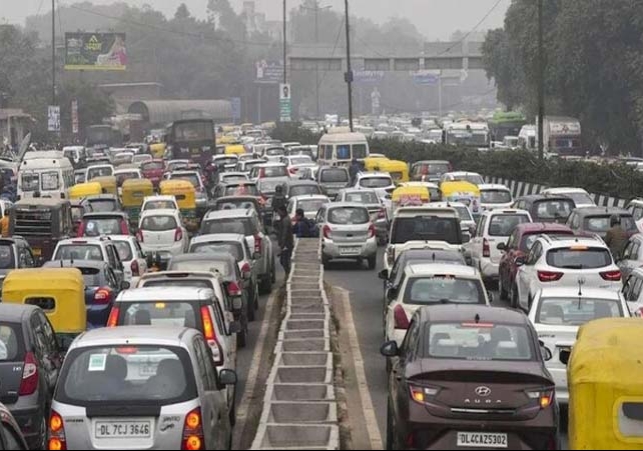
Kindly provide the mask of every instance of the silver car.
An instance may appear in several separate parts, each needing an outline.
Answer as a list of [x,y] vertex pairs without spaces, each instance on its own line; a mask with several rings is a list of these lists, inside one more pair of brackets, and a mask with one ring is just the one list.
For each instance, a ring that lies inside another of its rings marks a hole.
[[340,190],[337,197],[337,202],[356,202],[366,206],[368,208],[371,219],[375,227],[378,239],[381,244],[388,242],[388,231],[390,223],[386,206],[382,202],[374,189],[365,189],[349,188]]
[[319,210],[316,221],[321,230],[322,250],[322,262],[325,267],[334,259],[349,259],[356,260],[361,264],[365,259],[368,263],[368,269],[376,269],[377,245],[376,231],[371,219],[368,208],[364,205],[358,203],[338,202],[325,205]]
[[194,329],[182,327],[131,326],[127,327],[94,329],[79,336],[74,342],[65,359],[52,404],[48,432],[49,449],[229,449],[231,441],[232,429],[226,406],[226,386],[237,384],[236,372],[225,370],[218,374],[212,363],[212,354],[202,334]]

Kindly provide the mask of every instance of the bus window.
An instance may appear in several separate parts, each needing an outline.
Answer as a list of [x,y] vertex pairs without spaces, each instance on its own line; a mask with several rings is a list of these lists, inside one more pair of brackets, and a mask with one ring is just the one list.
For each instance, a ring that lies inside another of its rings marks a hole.
[[363,159],[367,157],[367,148],[365,144],[356,144],[352,146],[352,158],[359,159]]
[[340,160],[349,160],[351,159],[350,150],[350,146],[348,145],[338,145],[337,148],[337,159]]
[[329,145],[325,146],[325,153],[324,151],[325,159],[328,160],[332,160],[333,158],[333,147],[332,145]]

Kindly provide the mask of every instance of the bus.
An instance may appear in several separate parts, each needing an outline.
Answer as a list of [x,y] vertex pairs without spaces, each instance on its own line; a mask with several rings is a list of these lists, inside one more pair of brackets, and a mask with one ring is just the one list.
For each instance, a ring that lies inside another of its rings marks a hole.
[[215,125],[213,119],[196,118],[178,120],[169,125],[165,137],[167,147],[172,159],[188,159],[205,167],[215,153],[216,145]]
[[318,146],[318,161],[320,165],[343,166],[349,166],[354,158],[362,163],[369,155],[369,145],[366,137],[363,133],[351,132],[347,129],[340,128],[336,128],[321,137]]
[[86,140],[85,147],[100,150],[112,147],[121,147],[123,144],[123,137],[120,131],[108,125],[91,125],[85,129],[85,136]]
[[450,145],[477,148],[477,149],[486,150],[490,149],[489,132],[487,124],[478,122],[458,122],[447,125],[445,129],[445,144]]

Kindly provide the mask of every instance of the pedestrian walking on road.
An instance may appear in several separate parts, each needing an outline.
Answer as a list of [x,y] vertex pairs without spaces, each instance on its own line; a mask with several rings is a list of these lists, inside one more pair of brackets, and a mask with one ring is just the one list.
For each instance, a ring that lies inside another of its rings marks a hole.
[[611,215],[610,222],[611,227],[606,234],[605,242],[609,248],[615,260],[619,260],[621,258],[626,245],[629,239],[628,233],[622,228],[620,215]]
[[293,230],[290,217],[289,217],[286,206],[283,205],[278,208],[277,212],[280,218],[279,223],[278,243],[280,248],[280,262],[286,274],[286,279],[287,281],[291,268],[291,261],[294,244]]

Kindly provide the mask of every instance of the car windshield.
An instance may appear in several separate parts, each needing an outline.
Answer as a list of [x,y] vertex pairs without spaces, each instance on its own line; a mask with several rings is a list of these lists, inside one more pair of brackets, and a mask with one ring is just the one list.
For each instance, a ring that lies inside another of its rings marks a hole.
[[569,200],[545,200],[536,202],[536,214],[539,219],[560,220],[567,219],[575,207],[575,205],[571,199]]
[[347,183],[350,179],[348,171],[344,169],[340,168],[333,168],[331,169],[325,169],[321,171],[320,179],[319,179],[321,183]]
[[113,175],[113,168],[110,166],[103,166],[99,167],[92,167],[88,168],[87,173],[87,177],[86,177],[88,181],[96,177],[111,176]]
[[505,190],[481,190],[481,203],[488,204],[503,204],[512,202],[512,197],[510,192]]
[[581,246],[568,247],[552,249],[547,252],[546,260],[548,265],[558,268],[565,269],[594,269],[606,267],[613,264],[613,260],[610,251],[604,248]]
[[[58,390],[60,394],[58,399],[66,404],[79,405],[101,402],[122,402],[124,407],[133,403],[160,405],[174,404],[191,400],[197,397],[197,393],[190,358],[186,350],[178,347],[163,347],[144,345],[125,345],[123,346],[105,346],[74,349],[66,356]],[[151,304],[151,308],[138,304],[130,316],[136,316],[136,312],[153,312],[155,304]],[[151,428],[151,422],[146,427]]]
[[393,224],[391,236],[391,244],[402,244],[408,241],[427,241],[432,240],[445,241],[451,244],[462,244],[459,220],[455,218],[425,217],[406,217],[396,218]]
[[345,225],[367,224],[370,220],[370,216],[367,209],[363,207],[339,207],[330,209],[328,216],[328,222],[332,224]]
[[3,321],[0,324],[0,362],[11,362],[22,361],[25,352],[23,335],[22,330],[22,324]]
[[346,194],[344,198],[345,201],[366,204],[364,205],[380,204],[380,200],[375,192],[365,191],[367,192],[351,192]]
[[[226,186],[224,192],[223,196],[260,196],[259,190],[256,184],[250,183],[245,183],[241,184],[230,185]],[[267,182],[262,182],[260,186],[269,185],[269,183]]]
[[307,156],[299,156],[297,157],[291,157],[290,156],[289,161],[291,165],[301,165],[312,164],[313,162],[311,158]]
[[142,164],[141,165],[141,169],[144,171],[154,171],[163,170],[164,168],[164,163],[159,161],[150,161]]
[[359,186],[367,188],[384,188],[393,185],[392,179],[389,177],[368,177],[360,179]]
[[[611,215],[605,215],[589,216],[584,219],[584,229],[590,232],[599,233],[606,233],[611,227]],[[628,232],[632,232],[636,233],[638,229],[632,215],[620,215],[621,221],[621,227]]]
[[613,317],[623,317],[624,313],[621,304],[618,300],[606,299],[595,299],[580,297],[560,298],[555,297],[541,299],[538,310],[537,319],[537,323],[549,325],[557,325],[580,326],[590,321],[597,319]]
[[465,279],[447,275],[436,275],[429,277],[422,277],[409,279],[406,288],[403,300],[404,304],[421,305],[447,303],[478,304],[486,304],[485,291],[481,282],[474,279]]
[[302,195],[308,195],[321,194],[321,188],[317,185],[294,185],[296,186],[291,186],[288,193],[290,197],[294,197]]
[[517,225],[525,223],[531,222],[528,216],[524,214],[502,214],[500,215],[493,215],[491,218],[488,232],[490,236],[494,236],[509,237]]
[[121,218],[93,218],[85,220],[84,236],[92,237],[96,237],[104,235],[111,235],[122,234],[121,224],[122,220]]
[[147,216],[142,220],[140,228],[146,231],[153,231],[157,232],[166,231],[172,230],[177,228],[178,226],[175,216],[163,215],[156,215],[154,216]]
[[59,246],[53,259],[54,260],[86,260],[103,261],[103,254],[100,245],[88,244],[82,244],[68,244]]
[[176,202],[171,200],[156,200],[154,201],[149,201],[144,204],[143,210],[170,209],[174,210],[177,209]]
[[190,246],[189,253],[221,253],[233,256],[237,262],[238,262],[244,259],[243,244],[239,242],[221,242],[214,241],[210,242],[196,243]]
[[226,261],[221,261],[205,259],[200,261],[171,262],[168,270],[173,271],[204,271],[218,273],[225,277],[233,275],[234,268],[231,268]]
[[424,334],[425,340],[423,344],[423,357],[442,358],[459,360],[504,361],[528,361],[533,359],[535,354],[530,339],[531,335],[526,327],[521,325],[512,325],[472,322],[462,323],[432,323],[426,326],[429,332]]
[[118,210],[118,205],[115,199],[98,199],[94,200],[90,199],[88,201],[91,207],[91,212],[98,212],[102,213],[109,212],[114,212]]
[[433,175],[441,175],[449,171],[451,166],[447,163],[427,163],[429,164],[424,164],[422,165],[423,171],[425,167],[428,172],[426,173]]
[[12,269],[16,268],[15,256],[13,248],[13,245],[9,244],[0,245],[0,270]]
[[329,202],[328,200],[324,199],[306,199],[304,200],[299,200],[297,203],[297,209],[301,208],[306,212],[317,212],[321,207]]
[[523,235],[522,240],[520,244],[520,250],[525,253],[529,251],[535,242],[538,237],[542,234],[546,234],[551,237],[560,236],[569,236],[574,234],[570,231],[569,233],[557,232],[538,231],[533,233]]
[[120,241],[112,240],[116,247],[121,261],[125,262],[133,260],[132,247],[128,241]]
[[219,234],[226,233],[241,234],[247,236],[255,234],[253,224],[250,218],[233,217],[235,218],[221,218],[205,221],[202,225],[200,233],[203,235],[208,234]]

